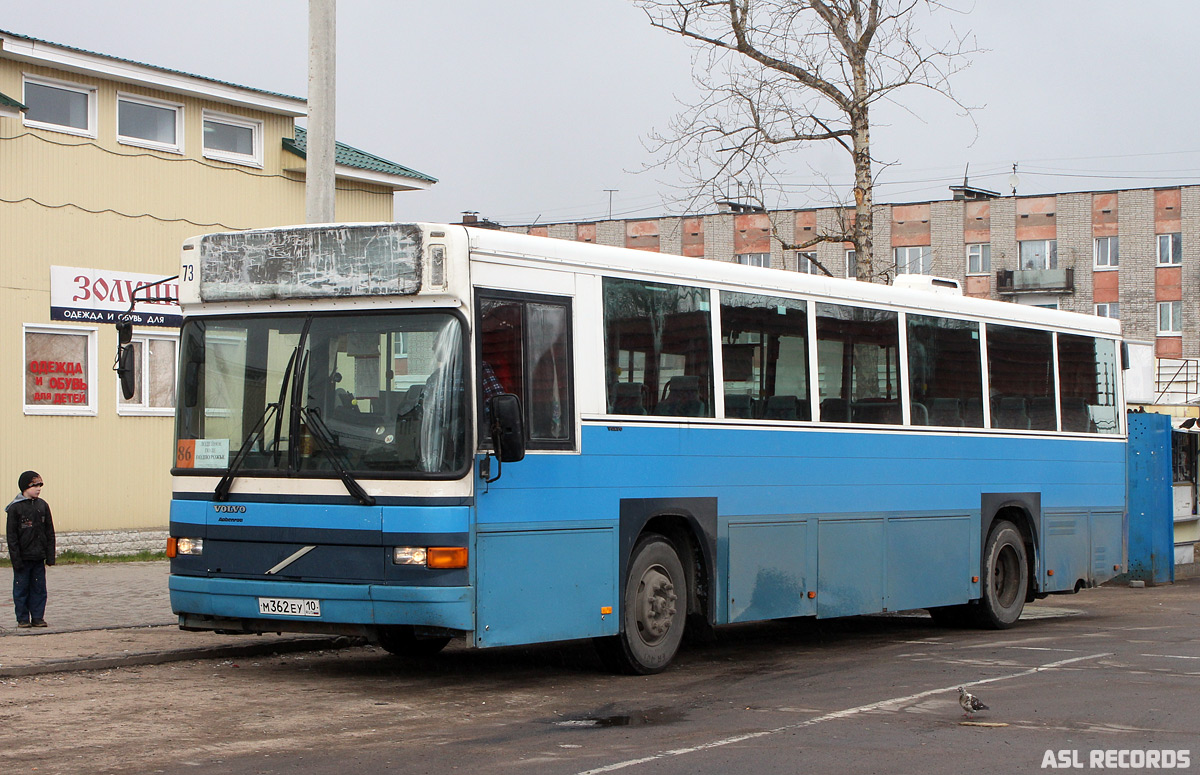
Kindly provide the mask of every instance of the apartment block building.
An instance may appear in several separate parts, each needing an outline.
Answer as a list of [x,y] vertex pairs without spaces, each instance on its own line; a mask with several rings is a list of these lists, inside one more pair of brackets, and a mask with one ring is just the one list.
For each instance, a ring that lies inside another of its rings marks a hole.
[[[170,500],[178,311],[170,281],[147,291],[157,301],[130,309],[130,290],[177,274],[182,240],[201,233],[275,226],[305,221],[305,132],[295,121],[306,116],[306,100],[0,31],[0,334],[0,356],[10,367],[0,379],[0,485],[15,490],[18,473],[28,468],[42,473],[63,545],[107,535],[136,544],[139,531],[165,535]],[[336,150],[336,218],[342,222],[391,220],[395,192],[424,190],[437,183],[433,177],[340,143]],[[111,366],[117,345],[113,321],[132,314],[140,384],[132,400],[122,398]]]
[[[957,279],[967,295],[1121,318],[1126,339],[1152,343],[1160,389],[1166,388],[1174,403],[1197,397],[1196,364],[1200,362],[1200,306],[1194,300],[1200,290],[1200,185],[1014,197],[957,185],[952,199],[876,206],[872,276],[885,283],[899,274],[922,274]],[[800,250],[784,250],[785,245],[804,244],[817,235],[836,232],[838,224],[852,213],[837,207],[768,211],[726,202],[720,211],[704,215],[511,226],[506,229],[539,235],[798,271],[854,278],[857,256],[848,242],[820,242]]]

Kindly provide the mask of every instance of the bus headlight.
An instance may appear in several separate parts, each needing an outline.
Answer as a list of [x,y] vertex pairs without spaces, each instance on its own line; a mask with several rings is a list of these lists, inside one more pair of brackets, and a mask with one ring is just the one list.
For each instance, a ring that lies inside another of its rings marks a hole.
[[168,539],[167,550],[167,557],[172,558],[178,555],[192,555],[197,556],[203,554],[203,539],[199,538],[177,537],[172,537]]
[[399,565],[426,565],[427,551],[424,547],[394,547],[393,552],[393,563]]
[[397,565],[418,565],[436,569],[457,569],[466,568],[468,564],[468,551],[466,547],[393,547],[393,563]]

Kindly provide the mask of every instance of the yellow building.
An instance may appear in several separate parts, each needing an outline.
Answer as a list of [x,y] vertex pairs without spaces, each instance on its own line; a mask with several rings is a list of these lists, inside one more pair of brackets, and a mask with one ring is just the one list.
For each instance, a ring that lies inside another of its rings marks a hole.
[[[0,30],[0,355],[7,368],[0,382],[0,493],[15,494],[20,471],[36,469],[48,482],[44,495],[53,509],[60,547],[112,553],[163,546],[169,515],[178,307],[170,301],[136,306],[134,343],[138,356],[138,388],[132,400],[122,398],[111,366],[117,346],[114,319],[129,313],[132,288],[177,274],[182,240],[195,234],[300,223],[305,217],[305,133],[293,123],[307,112],[305,100],[63,46]],[[391,221],[394,192],[430,188],[435,179],[339,143],[336,153],[336,219],[342,222]],[[172,297],[172,282],[143,292],[151,296]]]

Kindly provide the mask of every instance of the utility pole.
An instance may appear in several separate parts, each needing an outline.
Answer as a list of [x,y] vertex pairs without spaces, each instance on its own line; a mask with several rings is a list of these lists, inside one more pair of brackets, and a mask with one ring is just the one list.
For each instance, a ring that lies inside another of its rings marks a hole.
[[612,206],[613,194],[620,190],[614,189],[605,189],[604,191],[609,194],[608,213],[608,220],[612,220]]
[[309,75],[306,156],[306,222],[311,223],[329,223],[335,221],[335,171],[336,51],[335,32],[336,0],[309,0]]

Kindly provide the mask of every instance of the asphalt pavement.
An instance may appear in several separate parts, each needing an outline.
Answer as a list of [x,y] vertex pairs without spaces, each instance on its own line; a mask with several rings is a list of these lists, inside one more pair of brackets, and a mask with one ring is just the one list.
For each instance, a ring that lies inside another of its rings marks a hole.
[[169,561],[59,565],[47,568],[49,599],[46,611],[47,628],[17,629],[11,591],[11,571],[0,570],[0,678],[77,670],[100,669],[206,658],[237,658],[269,653],[336,648],[355,643],[351,639],[296,635],[224,635],[181,631],[170,608],[168,588]]
[[[360,643],[354,639],[290,634],[274,635],[224,635],[180,630],[170,607],[168,589],[169,561],[127,562],[51,566],[47,571],[49,598],[46,614],[47,628],[17,629],[11,593],[11,571],[0,573],[0,678],[87,669],[100,669],[208,658],[238,658],[272,653],[339,648]],[[1194,566],[1177,566],[1176,579],[1193,575]]]

